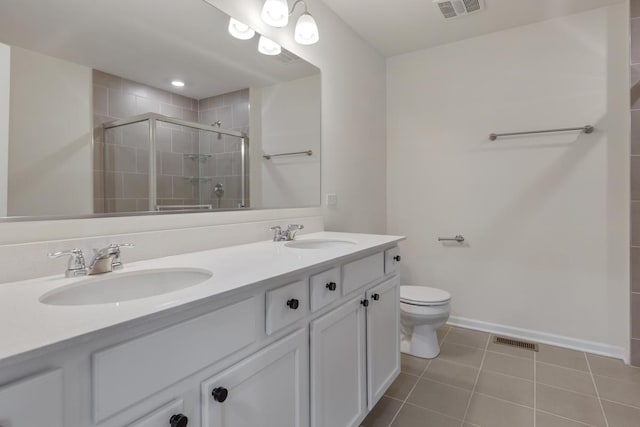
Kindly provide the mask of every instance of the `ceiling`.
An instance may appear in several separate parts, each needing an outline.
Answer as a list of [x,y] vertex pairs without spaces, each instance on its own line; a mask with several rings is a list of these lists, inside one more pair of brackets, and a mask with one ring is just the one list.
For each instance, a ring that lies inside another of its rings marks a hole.
[[453,42],[527,24],[577,13],[591,9],[623,2],[625,0],[485,0],[485,10],[471,15],[445,20],[431,0],[322,0],[340,17],[383,55],[390,56]]
[[[79,64],[165,90],[200,99],[249,87],[260,87],[319,73],[318,69],[302,60],[285,63],[281,57],[270,57],[257,52],[257,36],[247,41],[240,41],[230,36],[227,29],[229,17],[211,5],[201,0],[0,0],[0,43],[20,47]],[[187,85],[177,90],[169,84],[174,79],[183,80]]]

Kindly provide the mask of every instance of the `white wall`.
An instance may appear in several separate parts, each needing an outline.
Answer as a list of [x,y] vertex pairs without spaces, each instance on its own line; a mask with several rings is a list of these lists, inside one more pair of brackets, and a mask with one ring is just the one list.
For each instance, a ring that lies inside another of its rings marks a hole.
[[0,217],[7,215],[7,181],[8,153],[9,129],[9,106],[10,84],[10,47],[0,43]]
[[9,142],[8,197],[8,215],[13,216],[66,215],[88,214],[93,212],[92,107],[92,72],[89,68],[19,48],[13,47],[11,51],[11,82]]
[[[440,287],[453,293],[452,316],[465,318],[598,343],[615,352],[628,346],[629,138],[628,132],[627,11],[622,4],[390,58],[387,63],[388,129],[388,233],[408,235],[408,241],[402,246],[404,283]],[[593,123],[598,131],[591,135],[572,133],[488,141],[489,133],[580,126]],[[436,239],[462,233],[467,240],[464,246],[440,244]]]
[[[320,196],[321,186],[320,180],[321,174],[320,166],[321,148],[320,128],[321,106],[319,101],[321,97],[321,80],[319,75],[261,88],[261,152],[253,157],[254,162],[260,162],[263,170],[260,178],[261,188],[261,207],[265,208],[317,206],[321,204]],[[312,156],[296,156],[274,157],[269,160],[263,159],[262,155],[303,151],[312,150]]]

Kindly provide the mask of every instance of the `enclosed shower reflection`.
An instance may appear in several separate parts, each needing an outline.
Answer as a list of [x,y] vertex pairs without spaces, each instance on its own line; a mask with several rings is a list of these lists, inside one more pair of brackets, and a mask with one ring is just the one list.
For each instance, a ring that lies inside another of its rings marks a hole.
[[248,208],[247,164],[248,140],[243,133],[225,130],[217,123],[206,125],[152,113],[106,123],[102,126],[103,174],[104,213],[147,211],[206,210]]

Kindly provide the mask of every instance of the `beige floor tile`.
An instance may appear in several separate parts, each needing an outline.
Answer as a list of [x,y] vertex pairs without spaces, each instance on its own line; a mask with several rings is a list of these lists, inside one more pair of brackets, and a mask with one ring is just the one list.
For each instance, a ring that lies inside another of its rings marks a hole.
[[451,327],[447,325],[443,326],[436,331],[437,332],[438,342],[441,344]]
[[484,427],[533,427],[534,423],[533,409],[517,405],[490,397],[474,393],[465,421],[474,424]]
[[536,379],[538,383],[565,389],[576,392],[596,396],[596,392],[591,375],[587,372],[574,370],[544,363],[537,363],[536,368]]
[[388,427],[402,405],[401,401],[386,397],[382,397],[373,409],[365,419],[361,425],[363,427]]
[[583,352],[576,351],[548,345],[542,344],[539,347],[539,351],[535,360],[542,362],[588,372],[589,370],[586,361],[585,356]]
[[599,427],[604,427],[605,423],[600,404],[595,397],[575,393],[555,388],[540,384],[537,384],[537,408],[544,411],[574,420]]
[[457,344],[444,342],[441,348],[441,352],[439,356],[440,359],[476,367],[480,367],[484,352],[483,349],[460,345]]
[[418,377],[413,376],[402,373],[400,373],[398,377],[391,385],[384,395],[391,397],[402,400],[405,400],[411,390],[418,381]]
[[407,374],[417,376],[421,376],[429,362],[429,359],[424,359],[412,356],[402,353],[401,356],[401,371]]
[[[613,378],[594,375],[595,382],[601,399],[609,400],[615,402],[633,406],[640,408],[640,383],[636,383],[627,381],[619,380]],[[640,427],[640,420],[638,420],[638,424]]]
[[407,401],[412,404],[444,414],[453,418],[462,419],[471,394],[470,391],[424,379],[420,379]]
[[426,409],[409,404],[405,404],[398,414],[391,427],[423,427],[427,426],[432,427],[460,427],[461,421]]
[[431,362],[423,377],[424,378],[470,390],[472,390],[476,380],[478,372],[478,369],[471,366],[453,363],[440,359],[436,359]]
[[486,347],[490,334],[484,332],[476,331],[454,327],[452,327],[447,336],[444,342],[465,345],[473,347],[484,348]]
[[629,367],[621,360],[589,354],[587,354],[592,373],[595,375],[606,376],[623,380],[635,382],[640,382],[640,368]]
[[483,370],[496,372],[529,380],[534,380],[534,361],[522,358],[491,352],[487,352],[485,358],[483,366]]
[[531,359],[533,359],[535,352],[533,351],[511,346],[502,344],[498,344],[494,342],[495,335],[492,335],[487,349],[493,352]]
[[640,424],[640,409],[625,406],[610,402],[604,401],[602,402],[607,419],[609,427],[638,427]]
[[536,426],[539,427],[589,427],[588,424],[581,423],[577,421],[570,420],[546,413],[537,410],[536,415]]
[[534,406],[534,382],[491,372],[483,371],[480,375],[474,392],[480,393],[530,407]]

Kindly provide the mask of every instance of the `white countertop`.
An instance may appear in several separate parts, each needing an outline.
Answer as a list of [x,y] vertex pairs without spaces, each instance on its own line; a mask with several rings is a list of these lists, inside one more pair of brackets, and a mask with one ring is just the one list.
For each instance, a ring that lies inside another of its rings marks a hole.
[[286,247],[283,242],[266,241],[131,263],[126,263],[126,255],[122,255],[125,269],[108,274],[112,277],[134,271],[163,268],[193,268],[209,270],[214,274],[210,279],[196,286],[158,296],[116,303],[89,305],[67,306],[45,305],[38,300],[41,296],[56,289],[88,278],[65,278],[62,271],[59,275],[30,280],[0,284],[0,363],[37,351],[44,351],[57,344],[69,344],[69,340],[87,336],[106,328],[131,322],[166,311],[189,307],[192,303],[213,297],[221,297],[258,283],[290,274],[318,265],[379,247],[388,246],[405,239],[399,236],[322,232],[300,236],[295,240],[314,239],[335,239],[352,241],[356,244],[324,249],[298,249]]

